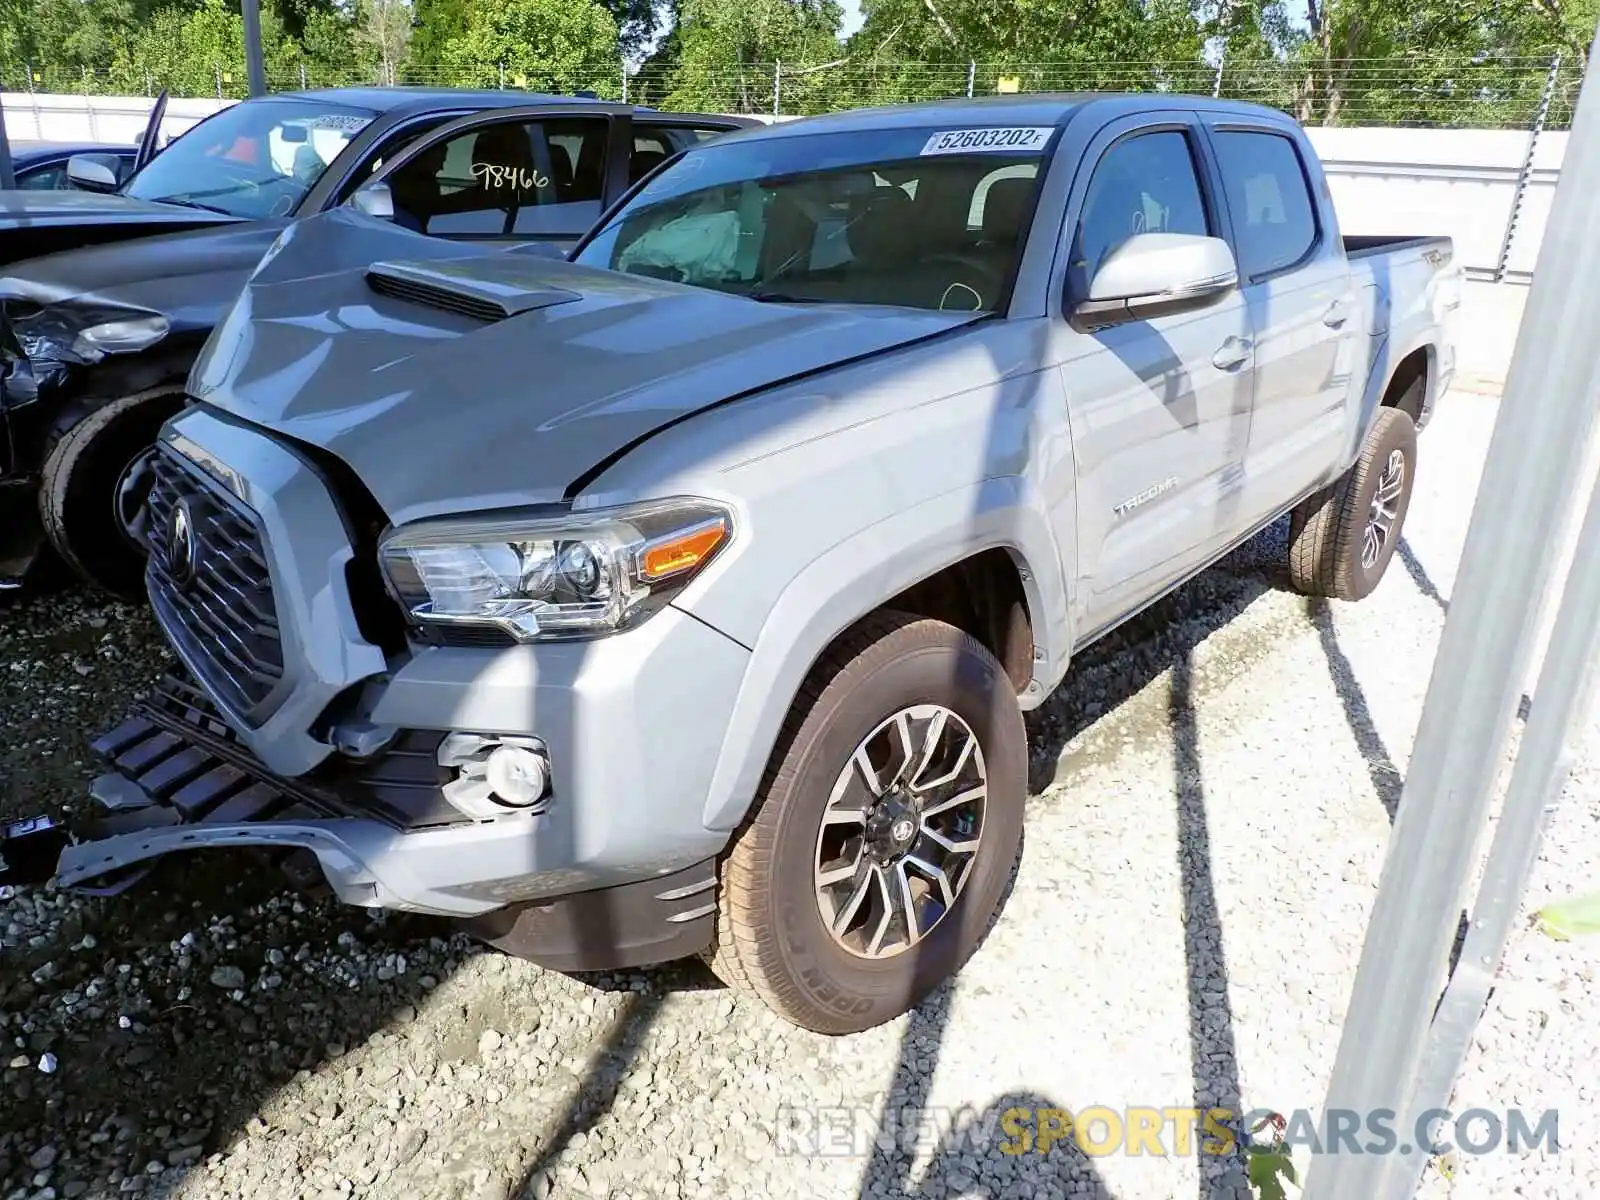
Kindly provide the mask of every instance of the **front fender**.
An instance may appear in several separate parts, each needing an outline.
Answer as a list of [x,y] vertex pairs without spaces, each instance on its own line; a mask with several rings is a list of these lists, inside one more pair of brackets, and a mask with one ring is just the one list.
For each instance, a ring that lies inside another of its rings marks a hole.
[[985,550],[1001,548],[1011,553],[1021,572],[1036,648],[1033,679],[1022,699],[1024,709],[1036,706],[1064,674],[1071,646],[1063,551],[1072,549],[1058,546],[1039,498],[1025,479],[1011,475],[942,493],[861,530],[816,558],[790,581],[760,627],[723,742],[706,801],[704,824],[710,830],[734,830],[750,808],[786,714],[812,666],[836,637],[894,595],[952,565]]

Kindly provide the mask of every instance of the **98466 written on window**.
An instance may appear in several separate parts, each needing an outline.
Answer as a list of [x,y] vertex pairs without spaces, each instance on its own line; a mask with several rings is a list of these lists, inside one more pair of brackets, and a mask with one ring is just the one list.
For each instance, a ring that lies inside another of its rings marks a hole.
[[534,121],[508,121],[481,126],[430,145],[388,177],[397,223],[417,231],[441,237],[508,239],[578,235],[597,219],[603,207],[607,122],[602,119],[572,118]]

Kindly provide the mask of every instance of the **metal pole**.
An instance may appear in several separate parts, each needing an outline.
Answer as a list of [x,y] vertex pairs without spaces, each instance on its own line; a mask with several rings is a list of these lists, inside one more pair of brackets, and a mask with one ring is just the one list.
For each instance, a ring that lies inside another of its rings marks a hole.
[[1224,50],[1220,53],[1214,77],[1212,96],[1216,98],[1220,97],[1220,93],[1225,59],[1225,47]]
[[1558,51],[1553,58],[1530,131],[1523,161],[1514,185],[1513,193],[1508,209],[1501,247],[1492,280],[1499,284],[1503,279],[1513,244],[1520,210],[1533,170],[1536,147],[1546,121],[1557,83],[1562,56]]
[[775,61],[774,70],[772,109],[772,114],[775,118],[779,114],[780,108],[781,80],[781,61]]
[[248,87],[251,97],[266,95],[267,85],[260,26],[259,0],[242,0],[241,4]]
[[3,100],[0,100],[0,190],[9,191],[15,189],[15,177],[9,143],[9,138],[5,128],[5,118]]
[[[1406,1156],[1355,1153],[1331,1135],[1349,1136],[1339,1113],[1354,1112],[1363,1123],[1375,1111],[1402,1112],[1418,1084],[1429,1030],[1495,780],[1544,609],[1557,554],[1556,532],[1565,532],[1595,427],[1596,354],[1593,331],[1600,326],[1600,224],[1590,232],[1585,210],[1600,189],[1600,84],[1587,72],[1482,477],[1452,600],[1439,647],[1335,1062],[1320,1133],[1323,1151],[1310,1166],[1303,1200],[1375,1198]],[[1407,1140],[1415,1131],[1398,1127],[1396,1137]]]
[[629,78],[626,61],[623,61],[621,70],[622,92],[621,97],[624,104],[629,103]]
[[[1499,819],[1459,961],[1434,1017],[1417,1087],[1400,1111],[1400,1130],[1413,1130],[1424,1113],[1445,1108],[1469,1050],[1535,864],[1548,815],[1558,801],[1570,770],[1572,750],[1592,710],[1600,677],[1600,597],[1600,489],[1594,489],[1582,528]],[[1414,1155],[1401,1169],[1396,1167],[1384,1200],[1408,1200],[1416,1194],[1427,1159]]]
[[968,98],[972,98],[974,94],[975,78],[975,61],[969,59],[969,68],[967,80],[966,94]]

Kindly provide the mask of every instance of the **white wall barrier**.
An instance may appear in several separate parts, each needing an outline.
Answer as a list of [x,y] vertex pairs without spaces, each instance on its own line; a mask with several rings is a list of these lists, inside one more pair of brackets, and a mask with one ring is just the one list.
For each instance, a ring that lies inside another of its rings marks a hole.
[[[1497,265],[1518,178],[1527,150],[1529,133],[1515,130],[1450,130],[1382,127],[1314,128],[1307,130],[1325,166],[1343,231],[1351,235],[1448,234],[1454,239],[1462,263],[1476,274],[1492,272]],[[133,143],[143,132],[151,101],[141,97],[51,95],[25,92],[2,94],[7,134],[12,141],[97,141]],[[1506,264],[1509,279],[1526,281],[1533,268],[1568,135],[1562,131],[1541,134]],[[173,137],[233,101],[171,99],[163,125],[163,137]]]

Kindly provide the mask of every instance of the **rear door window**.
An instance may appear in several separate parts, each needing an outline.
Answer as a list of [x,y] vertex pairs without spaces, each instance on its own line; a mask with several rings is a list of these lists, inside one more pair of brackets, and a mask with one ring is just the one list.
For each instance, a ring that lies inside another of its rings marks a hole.
[[1291,139],[1275,133],[1235,131],[1215,131],[1214,141],[1233,220],[1241,273],[1255,279],[1297,265],[1313,250],[1318,236],[1315,208],[1301,157]]

